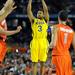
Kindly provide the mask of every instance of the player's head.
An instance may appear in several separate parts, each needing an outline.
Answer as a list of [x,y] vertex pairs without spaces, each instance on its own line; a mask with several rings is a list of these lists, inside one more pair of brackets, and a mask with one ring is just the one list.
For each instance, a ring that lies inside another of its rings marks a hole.
[[41,18],[40,19],[44,17],[43,11],[41,10],[40,9],[37,13],[37,18]]
[[59,12],[58,15],[58,20],[61,21],[67,21],[68,16],[68,12],[64,10],[63,10]]

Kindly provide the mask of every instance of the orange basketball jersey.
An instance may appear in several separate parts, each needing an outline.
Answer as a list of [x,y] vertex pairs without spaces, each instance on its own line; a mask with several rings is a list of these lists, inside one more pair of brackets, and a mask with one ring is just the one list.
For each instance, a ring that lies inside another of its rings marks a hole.
[[53,48],[52,55],[62,55],[69,54],[69,49],[73,39],[74,32],[73,31],[69,26],[61,24],[57,24],[59,25],[56,25],[58,29],[57,34],[57,39],[56,46]]

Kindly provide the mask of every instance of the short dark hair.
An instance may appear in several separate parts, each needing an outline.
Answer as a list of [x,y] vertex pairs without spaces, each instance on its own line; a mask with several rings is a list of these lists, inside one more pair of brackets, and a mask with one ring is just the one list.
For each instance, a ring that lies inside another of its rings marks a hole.
[[40,7],[38,10],[39,11],[45,12],[42,10],[44,9]]
[[58,15],[61,21],[66,21],[68,17],[68,12],[65,10],[63,10],[59,12]]

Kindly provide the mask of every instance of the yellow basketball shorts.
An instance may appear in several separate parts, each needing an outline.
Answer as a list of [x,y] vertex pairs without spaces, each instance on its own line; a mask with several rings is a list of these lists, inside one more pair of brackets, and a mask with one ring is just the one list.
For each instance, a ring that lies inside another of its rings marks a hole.
[[31,54],[31,58],[32,62],[38,62],[38,60],[42,62],[46,62],[48,50],[48,46],[49,44],[47,39],[33,39],[30,44]]

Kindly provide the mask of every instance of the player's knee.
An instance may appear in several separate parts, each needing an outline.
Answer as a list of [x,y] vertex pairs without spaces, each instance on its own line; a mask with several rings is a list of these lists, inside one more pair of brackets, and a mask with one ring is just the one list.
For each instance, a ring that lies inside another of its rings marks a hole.
[[45,66],[45,62],[40,62],[41,66]]

